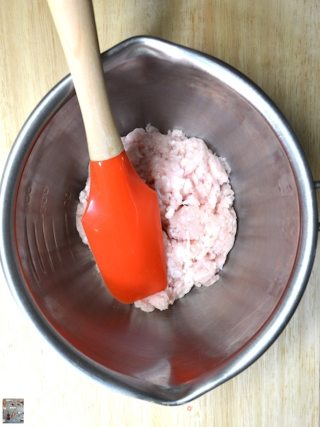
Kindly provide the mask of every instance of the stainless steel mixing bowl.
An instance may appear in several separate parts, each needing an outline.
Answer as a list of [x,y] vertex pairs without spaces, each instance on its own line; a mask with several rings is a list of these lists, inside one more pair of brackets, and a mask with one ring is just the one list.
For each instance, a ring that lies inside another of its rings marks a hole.
[[102,56],[112,108],[120,135],[151,123],[163,131],[179,127],[189,135],[201,137],[221,156],[226,157],[232,169],[232,183],[236,196],[235,205],[238,217],[238,231],[235,245],[229,256],[219,282],[210,288],[196,289],[165,312],[144,313],[130,306],[122,305],[111,298],[101,281],[87,247],[82,244],[75,228],[75,213],[78,195],[86,180],[88,157],[83,126],[71,78],[67,76],[44,98],[27,120],[11,152],[3,177],[1,191],[1,256],[3,268],[11,290],[43,334],[68,359],[94,377],[139,397],[165,404],[178,404],[186,402],[226,381],[254,362],[271,344],[284,328],[295,309],[306,286],[315,255],[317,219],[315,192],[308,166],[295,137],[281,114],[264,94],[246,78],[220,61],[189,49],[153,38],[139,37],[124,41]]

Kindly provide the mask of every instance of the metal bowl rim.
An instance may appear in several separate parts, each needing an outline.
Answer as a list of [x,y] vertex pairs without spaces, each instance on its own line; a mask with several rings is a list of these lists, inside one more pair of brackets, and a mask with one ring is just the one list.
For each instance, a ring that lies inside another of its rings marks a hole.
[[145,46],[149,49],[154,49],[171,54],[178,53],[188,61],[199,64],[206,70],[214,68],[226,74],[233,84],[242,86],[244,97],[254,95],[261,109],[257,109],[274,127],[280,138],[290,149],[291,160],[295,161],[295,174],[299,169],[299,177],[296,176],[300,199],[303,210],[302,224],[305,237],[298,261],[298,270],[292,279],[285,298],[281,305],[275,309],[272,318],[257,335],[248,347],[225,366],[212,378],[191,384],[186,389],[176,390],[155,388],[147,391],[141,381],[126,377],[103,367],[75,349],[56,332],[38,310],[32,298],[26,291],[14,244],[13,224],[14,210],[14,195],[27,158],[38,132],[74,93],[72,80],[70,74],[56,84],[53,88],[39,103],[27,119],[17,137],[8,157],[2,176],[0,188],[0,228],[3,238],[0,244],[0,257],[2,268],[10,290],[18,304],[54,348],[74,365],[81,369],[94,378],[110,385],[136,397],[167,405],[183,404],[192,400],[232,378],[254,363],[274,342],[286,326],[296,309],[307,285],[315,257],[317,238],[317,208],[315,191],[309,165],[295,135],[283,115],[267,95],[247,77],[229,65],[216,58],[186,47],[154,37],[144,36],[135,36],[120,43],[102,54],[104,64],[109,57],[129,48],[137,46]]

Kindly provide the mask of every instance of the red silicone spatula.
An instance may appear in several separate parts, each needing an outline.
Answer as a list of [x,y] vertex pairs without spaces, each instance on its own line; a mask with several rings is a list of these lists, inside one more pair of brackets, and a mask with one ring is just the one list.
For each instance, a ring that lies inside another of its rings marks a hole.
[[80,106],[85,127],[90,159],[90,191],[87,206],[82,221],[86,235],[104,281],[115,298],[124,303],[131,303],[166,288],[166,266],[159,207],[156,193],[143,182],[130,163],[116,129],[109,107],[100,57],[92,5],[90,0],[47,0],[69,65]]

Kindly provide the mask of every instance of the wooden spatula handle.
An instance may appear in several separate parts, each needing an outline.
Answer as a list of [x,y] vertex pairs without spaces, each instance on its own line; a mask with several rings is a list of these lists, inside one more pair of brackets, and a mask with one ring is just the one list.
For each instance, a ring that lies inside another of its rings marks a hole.
[[47,0],[60,38],[73,80],[80,106],[85,127],[90,159],[95,161],[108,159],[117,156],[123,149],[123,145],[114,124],[107,97],[99,50],[98,41],[94,18],[94,14],[91,0]]

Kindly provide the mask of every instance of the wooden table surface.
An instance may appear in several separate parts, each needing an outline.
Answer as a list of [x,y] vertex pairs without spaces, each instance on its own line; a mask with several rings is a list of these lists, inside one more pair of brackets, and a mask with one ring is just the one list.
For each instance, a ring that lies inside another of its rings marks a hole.
[[[251,367],[234,379],[189,404],[178,407],[164,407],[125,396],[100,385],[67,362],[44,340],[10,295],[2,275],[0,279],[0,398],[25,398],[25,425],[34,427],[81,426],[140,426],[193,427],[202,426],[289,427],[319,426],[320,272],[320,254],[318,250],[312,275],[304,296],[291,322],[275,344]],[[320,63],[320,1],[315,0],[95,0],[94,4],[101,47],[101,51],[132,35],[143,34],[158,36],[198,49],[228,62],[246,74],[266,91],[286,115],[299,138],[309,161],[315,178],[320,178],[320,87],[319,83]],[[0,165],[1,169],[18,131],[32,109],[48,90],[68,72],[59,42],[44,0],[0,0],[0,33],[1,49],[0,72]]]

